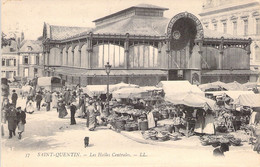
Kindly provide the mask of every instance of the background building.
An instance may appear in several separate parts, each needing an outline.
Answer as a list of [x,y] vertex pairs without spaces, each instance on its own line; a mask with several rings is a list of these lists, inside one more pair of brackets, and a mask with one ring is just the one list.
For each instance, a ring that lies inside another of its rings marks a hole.
[[75,84],[79,83],[83,85],[92,84],[98,85],[107,83],[107,79],[105,71],[105,65],[108,61],[112,66],[110,83],[117,83],[121,81],[141,85],[155,85],[162,80],[188,80],[194,84],[211,82],[219,80],[227,82],[237,81],[241,83],[247,82],[251,78],[254,82],[259,74],[250,70],[250,45],[252,41],[246,37],[240,37],[236,35],[230,35],[205,28],[197,17],[188,12],[182,12],[177,14],[171,18],[164,17],[164,12],[169,9],[165,8],[146,4],[133,6],[110,15],[95,20],[96,27],[92,28],[82,27],[72,27],[56,26],[45,23],[43,29],[43,54],[45,74],[49,76],[52,75],[58,75],[68,82]]
[[18,75],[18,61],[19,63],[18,56],[18,51],[19,45],[17,41],[13,40],[11,40],[10,43],[10,45],[5,46],[2,48],[1,49],[1,55],[2,61],[1,72],[1,76],[9,79],[13,79],[13,77]]
[[32,40],[24,40],[21,44],[19,52],[19,76],[24,77],[31,79],[37,76],[39,77],[43,76],[43,66],[42,51],[43,53],[42,45],[42,41]]
[[210,29],[218,31],[224,33],[231,34],[242,37],[248,37],[252,38],[250,62],[252,69],[260,70],[260,23],[260,4],[258,0],[204,0],[204,4],[202,13],[198,14],[201,16],[201,21],[204,26]]

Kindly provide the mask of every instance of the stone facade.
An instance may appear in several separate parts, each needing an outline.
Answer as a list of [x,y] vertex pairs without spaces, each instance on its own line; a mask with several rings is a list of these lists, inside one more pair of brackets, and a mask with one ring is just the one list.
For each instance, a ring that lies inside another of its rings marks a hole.
[[9,79],[14,79],[12,78],[19,75],[18,64],[19,64],[18,53],[18,43],[14,40],[12,40],[10,44],[10,46],[5,46],[0,50],[2,50],[1,53],[2,62],[1,67],[1,77],[5,77]]
[[201,21],[204,26],[210,29],[218,31],[224,33],[231,34],[242,37],[250,38],[252,39],[251,50],[250,64],[252,69],[260,70],[260,14],[259,9],[260,11],[260,5],[259,1],[255,0],[204,0],[204,3],[202,13],[198,14],[201,16]]
[[31,79],[37,76],[38,77],[42,77],[44,74],[43,64],[42,47],[42,41],[26,40],[24,40],[21,44],[21,46],[19,52],[19,76],[21,77],[25,77],[29,79]]

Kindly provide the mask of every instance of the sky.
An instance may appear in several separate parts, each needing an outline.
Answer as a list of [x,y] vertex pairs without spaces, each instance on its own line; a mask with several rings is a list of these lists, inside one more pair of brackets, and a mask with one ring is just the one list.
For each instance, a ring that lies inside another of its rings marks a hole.
[[1,26],[2,32],[6,33],[10,31],[23,31],[25,35],[25,39],[30,39],[34,40],[42,35],[43,27],[44,22],[48,23],[52,25],[72,26],[93,27],[95,26],[92,21],[99,18],[116,12],[135,5],[142,4],[150,4],[159,6],[169,8],[169,10],[165,12],[164,16],[168,18],[172,17],[176,14],[180,12],[187,11],[192,13],[198,16],[202,9],[202,0],[2,0],[1,19]]

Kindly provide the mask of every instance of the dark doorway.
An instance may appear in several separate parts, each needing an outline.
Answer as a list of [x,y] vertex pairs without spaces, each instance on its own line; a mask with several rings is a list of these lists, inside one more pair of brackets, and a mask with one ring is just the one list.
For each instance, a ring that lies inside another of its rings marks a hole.
[[169,70],[168,75],[169,73],[169,80],[183,80],[183,75],[180,75],[180,73],[178,73],[178,70]]

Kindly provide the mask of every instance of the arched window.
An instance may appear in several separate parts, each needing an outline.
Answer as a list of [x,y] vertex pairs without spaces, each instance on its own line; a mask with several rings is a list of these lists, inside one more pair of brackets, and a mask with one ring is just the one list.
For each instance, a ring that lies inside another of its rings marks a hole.
[[81,67],[83,67],[87,68],[88,66],[89,59],[87,49],[87,44],[84,44],[81,49]]
[[158,65],[157,60],[158,62],[158,49],[153,46],[149,45],[135,45],[130,47],[129,58],[130,67],[135,68],[150,68],[157,67]]
[[104,68],[105,65],[108,61],[112,66],[114,68],[119,68],[124,67],[125,62],[124,53],[124,48],[120,46],[112,44],[99,44],[93,48],[94,56],[93,60],[92,61],[94,68]]
[[60,56],[60,49],[58,48],[51,48],[50,51],[50,55],[48,56],[50,56],[49,60],[49,64],[52,65],[60,65],[60,59],[61,61]]

